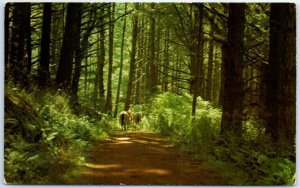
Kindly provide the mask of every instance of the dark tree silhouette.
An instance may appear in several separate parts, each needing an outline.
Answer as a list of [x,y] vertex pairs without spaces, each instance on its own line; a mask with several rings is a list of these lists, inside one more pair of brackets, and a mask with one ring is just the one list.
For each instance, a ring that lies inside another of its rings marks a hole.
[[17,4],[13,4],[12,22],[13,22],[12,30],[11,31],[12,35],[10,43],[12,44],[10,50],[11,52],[9,62],[10,60],[10,72],[12,75],[14,84],[18,84],[18,83],[24,87],[28,87],[28,75],[30,71],[31,61],[30,56],[31,58],[31,45],[29,44],[31,40],[30,31],[30,12],[31,7],[30,3],[19,3]]
[[284,3],[277,4],[271,4],[270,21],[270,38],[269,59],[268,74],[266,75],[267,85],[267,106],[269,113],[267,120],[267,130],[271,135],[274,141],[277,143],[283,144],[287,141],[292,148],[294,148],[296,131],[296,95],[296,12],[294,4],[282,4]]
[[233,132],[239,135],[242,133],[242,112],[243,114],[242,101],[243,96],[242,89],[242,75],[243,53],[243,42],[245,23],[245,9],[246,5],[242,3],[237,3],[235,4],[229,4],[228,32],[228,42],[225,48],[224,67],[225,78],[224,81],[224,90],[222,104],[223,109],[221,126],[221,130],[222,134],[226,134],[226,132]]
[[69,3],[67,6],[67,11],[65,29],[63,37],[63,42],[60,54],[60,60],[56,77],[56,81],[58,86],[63,88],[69,90],[71,85],[72,69],[74,54],[78,44],[77,40],[80,40],[80,27],[79,27],[81,20],[80,13],[82,5],[81,3]]
[[52,4],[50,3],[45,3],[43,9],[43,20],[41,42],[41,51],[40,58],[41,56],[39,71],[39,87],[45,87],[49,85],[50,81],[50,74],[49,70],[50,58],[50,45],[51,39],[50,41],[51,27],[51,20],[52,12],[51,8]]

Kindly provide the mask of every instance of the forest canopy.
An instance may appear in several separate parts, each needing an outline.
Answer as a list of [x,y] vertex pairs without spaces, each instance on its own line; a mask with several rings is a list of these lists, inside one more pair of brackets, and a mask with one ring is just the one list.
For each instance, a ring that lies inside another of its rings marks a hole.
[[[188,150],[220,171],[231,166],[241,180],[232,180],[231,184],[290,185],[295,182],[296,138],[296,17],[295,4],[289,3],[94,3],[25,3],[6,3],[5,8],[5,127],[5,157],[5,179],[10,183],[65,183],[68,176],[55,177],[53,169],[62,168],[59,164],[65,164],[66,170],[61,172],[66,174],[73,163],[85,161],[85,147],[100,142],[113,132],[121,130],[118,119],[121,112],[133,111],[143,114],[139,128],[149,130],[168,137],[173,142]],[[63,156],[74,156],[74,146],[79,146],[73,161],[64,161]]]

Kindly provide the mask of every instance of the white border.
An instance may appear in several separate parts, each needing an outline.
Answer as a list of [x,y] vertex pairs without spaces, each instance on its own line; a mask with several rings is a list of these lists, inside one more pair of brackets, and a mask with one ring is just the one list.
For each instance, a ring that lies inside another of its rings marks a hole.
[[[48,0],[44,1],[40,0],[39,1],[33,0],[25,0],[3,1],[0,0],[0,35],[0,70],[0,105],[1,106],[0,113],[0,121],[1,119],[0,128],[0,147],[2,148],[2,152],[0,152],[0,157],[2,161],[0,164],[0,187],[7,187],[11,188],[20,187],[51,187],[55,186],[62,187],[70,187],[70,185],[11,185],[7,185],[3,184],[4,176],[4,26],[5,4],[8,2],[33,2],[37,3],[54,2],[60,3],[67,2],[65,3],[74,2],[82,2],[87,3],[96,2],[100,2],[99,0],[74,0],[70,1],[54,0]],[[299,18],[300,14],[297,0],[274,0],[270,1],[254,0],[244,0],[246,1],[238,0],[223,1],[211,0],[200,0],[202,1],[194,0],[184,0],[186,1],[178,0],[157,0],[153,1],[143,0],[129,0],[125,1],[107,0],[102,0],[101,2],[158,2],[156,3],[162,2],[166,3],[177,2],[189,2],[187,3],[196,2],[212,2],[210,3],[219,2],[229,2],[236,3],[234,2],[257,3],[277,3],[281,2],[286,3],[296,3],[297,37],[296,45],[297,53],[296,59],[297,63],[296,65],[297,69],[297,87],[296,96],[300,93],[299,84],[300,79],[299,74],[299,47],[298,49],[299,41],[299,36],[298,38],[299,30]],[[298,97],[296,97],[296,105],[297,109],[296,114],[297,119],[296,124],[297,134],[296,139],[296,143],[300,142],[299,133],[300,129],[298,128],[299,124],[298,117],[300,117],[300,113],[298,110],[299,102]],[[296,148],[297,157],[297,161],[299,161],[299,145],[297,144],[297,150]],[[299,176],[299,165],[297,165],[297,180]],[[97,185],[103,187],[116,187],[118,186]],[[245,187],[267,187],[265,186],[242,186]],[[82,187],[85,185],[74,185],[71,187]],[[179,186],[184,188],[190,187],[191,186]],[[216,187],[214,186],[200,186],[203,187]],[[291,187],[289,186],[275,186],[278,187]],[[166,186],[154,186],[160,188]],[[95,185],[90,185],[89,187],[94,187]],[[133,187],[131,186],[121,186],[124,187]],[[227,186],[218,186],[221,187],[229,187]],[[178,187],[178,186],[169,186],[172,187]],[[141,187],[147,187],[145,186],[138,186]],[[234,187],[239,187],[238,185]]]

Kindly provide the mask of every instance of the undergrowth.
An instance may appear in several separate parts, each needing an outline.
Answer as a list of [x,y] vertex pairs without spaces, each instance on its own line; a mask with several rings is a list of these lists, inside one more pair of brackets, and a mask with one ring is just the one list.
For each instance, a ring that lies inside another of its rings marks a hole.
[[208,165],[215,169],[227,179],[229,184],[242,185],[293,185],[295,182],[295,171],[296,169],[295,162],[285,154],[289,151],[282,151],[279,153],[268,137],[260,126],[248,121],[244,123],[244,134],[242,138],[238,138],[234,135],[229,135],[229,138],[223,139],[220,134],[220,126],[222,113],[220,109],[212,107],[210,103],[199,98],[197,106],[197,113],[194,119],[190,115],[192,98],[188,95],[184,96],[180,96],[170,93],[163,93],[152,98],[152,102],[145,107],[145,115],[143,121],[144,126],[152,130],[170,138],[170,140],[181,146],[183,150],[193,153],[196,158],[206,161]]
[[17,88],[7,86],[5,90],[5,137],[4,141],[5,147],[4,159],[5,177],[6,182],[12,184],[53,184],[66,182],[71,171],[78,166],[85,162],[85,151],[96,142],[104,139],[114,126],[109,119],[104,117],[100,121],[94,122],[90,122],[87,116],[75,116],[70,108],[68,96],[60,92],[46,91],[41,91],[37,89],[32,89],[32,91],[22,91]]

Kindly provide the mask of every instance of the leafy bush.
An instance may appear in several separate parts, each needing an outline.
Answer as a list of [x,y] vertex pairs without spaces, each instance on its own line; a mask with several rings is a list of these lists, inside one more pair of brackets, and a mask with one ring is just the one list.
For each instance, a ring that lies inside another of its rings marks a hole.
[[113,130],[107,126],[111,126],[105,118],[96,123],[91,123],[87,117],[73,115],[69,106],[68,97],[61,93],[54,93],[50,91],[42,91],[36,90],[29,93],[24,91],[19,91],[16,95],[16,88],[6,88],[5,96],[10,96],[11,103],[6,103],[5,110],[5,160],[4,162],[6,182],[17,184],[25,183],[30,184],[59,183],[64,182],[71,169],[79,165],[85,161],[85,154],[87,149],[94,143],[105,138],[108,131]]
[[185,150],[193,153],[196,158],[207,161],[210,166],[219,171],[233,184],[244,185],[292,185],[295,181],[295,162],[291,161],[285,151],[278,153],[269,137],[265,134],[264,129],[252,122],[244,122],[243,128],[245,133],[241,139],[233,135],[227,135],[226,141],[220,134],[220,128],[222,113],[220,109],[214,107],[208,102],[198,98],[196,116],[194,117],[190,116],[192,99],[189,95],[180,96],[170,93],[163,93],[152,98],[151,102],[146,108],[144,119],[148,127],[158,133],[168,136],[171,140],[179,145]]

